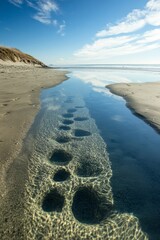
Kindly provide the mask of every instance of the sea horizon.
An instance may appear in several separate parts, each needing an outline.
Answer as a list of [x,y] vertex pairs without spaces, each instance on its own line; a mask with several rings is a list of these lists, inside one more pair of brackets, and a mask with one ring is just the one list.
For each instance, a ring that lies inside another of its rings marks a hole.
[[88,68],[93,69],[93,68],[100,69],[120,69],[124,70],[128,69],[137,70],[157,71],[160,71],[160,64],[51,64],[48,66],[58,68],[80,68],[84,69]]

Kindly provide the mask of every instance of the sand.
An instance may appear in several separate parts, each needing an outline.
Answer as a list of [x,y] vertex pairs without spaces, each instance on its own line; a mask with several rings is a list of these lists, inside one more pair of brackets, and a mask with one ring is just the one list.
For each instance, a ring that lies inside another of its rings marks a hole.
[[14,64],[8,63],[4,64],[1,60],[0,65],[0,183],[0,192],[1,196],[0,207],[5,200],[8,191],[7,186],[7,182],[10,178],[10,181],[14,181],[11,176],[9,177],[10,171],[9,172],[10,167],[13,163],[18,155],[21,149],[23,141],[39,109],[40,105],[39,97],[40,95],[40,90],[43,88],[47,88],[58,84],[67,79],[65,75],[66,73],[47,68],[36,67],[23,64]]
[[137,115],[141,117],[159,132],[160,132],[160,109],[159,111],[160,103],[160,82],[154,82],[152,83],[135,83],[129,84],[127,83],[113,84],[106,86],[113,93],[123,97],[126,101],[127,102],[127,106]]
[[[1,81],[1,102],[2,107],[1,114],[1,123],[2,136],[1,161],[2,165],[1,172],[1,191],[2,195],[0,203],[0,239],[4,240],[31,239],[53,239],[57,240],[66,239],[142,239],[148,239],[145,233],[141,230],[138,219],[131,214],[123,214],[113,210],[113,197],[110,184],[110,179],[112,175],[110,163],[106,149],[106,145],[100,135],[94,120],[91,118],[83,100],[78,98],[77,103],[75,98],[73,103],[64,101],[66,97],[62,95],[55,101],[53,101],[54,105],[61,105],[65,103],[67,113],[70,108],[75,110],[74,115],[76,119],[79,115],[85,118],[84,122],[80,121],[74,122],[68,134],[64,131],[60,131],[59,125],[64,119],[64,109],[57,108],[58,115],[53,111],[48,110],[42,114],[40,123],[34,128],[35,132],[30,131],[23,145],[23,151],[19,154],[25,136],[39,108],[39,96],[40,88],[52,86],[66,79],[64,73],[46,69],[25,68],[20,66],[18,67],[2,67],[0,71]],[[60,168],[70,173],[70,180],[63,183],[53,181],[53,177]],[[66,154],[61,160],[66,160],[66,156],[70,155],[70,162],[67,164],[59,164],[51,160],[57,150]],[[46,199],[50,194],[56,199],[58,199],[58,207],[51,212],[46,209],[50,207],[51,201],[47,204]],[[64,145],[57,141],[57,137],[64,137],[69,136],[70,141]],[[85,167],[88,166],[89,174],[80,175],[76,169]],[[82,140],[75,138],[76,134],[75,127],[81,131],[84,135]],[[83,214],[86,207],[86,203],[93,205],[93,209],[89,208],[89,213]],[[80,104],[81,108],[73,109]],[[37,125],[37,119],[33,124]]]

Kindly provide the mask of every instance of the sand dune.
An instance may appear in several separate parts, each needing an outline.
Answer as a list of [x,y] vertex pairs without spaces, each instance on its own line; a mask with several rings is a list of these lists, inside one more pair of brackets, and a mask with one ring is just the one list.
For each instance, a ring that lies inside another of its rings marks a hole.
[[22,52],[19,50],[15,48],[9,48],[0,46],[0,64],[6,64],[4,63],[8,64],[7,63],[11,65],[11,63],[17,63],[28,64],[35,65],[39,66],[46,67],[46,65],[40,61],[33,57],[27,54]]

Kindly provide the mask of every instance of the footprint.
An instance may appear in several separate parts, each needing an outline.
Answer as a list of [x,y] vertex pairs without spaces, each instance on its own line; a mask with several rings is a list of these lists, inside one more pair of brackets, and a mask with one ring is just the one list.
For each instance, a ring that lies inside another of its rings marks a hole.
[[43,201],[42,206],[43,211],[47,212],[58,211],[56,212],[61,212],[64,205],[64,200],[65,200],[64,196],[60,194],[57,190],[58,189],[54,189],[52,190],[45,196]]
[[11,113],[11,111],[7,111],[7,113],[6,111],[4,115],[7,115]]
[[72,103],[74,101],[72,100],[66,100],[65,103]]
[[78,137],[90,136],[92,134],[88,131],[87,131],[80,129],[76,129],[74,130],[74,134],[77,138]]
[[73,113],[77,111],[75,108],[70,108],[72,109],[68,109],[67,112],[69,113]]
[[110,212],[111,206],[105,204],[105,200],[104,197],[101,196],[100,197],[98,193],[91,188],[87,187],[83,187],[78,189],[73,198],[72,211],[74,216],[79,222],[87,224],[99,224]]
[[81,160],[79,164],[79,165],[76,170],[76,174],[80,177],[95,177],[99,175],[102,171],[103,170],[101,166],[98,162],[99,161],[94,161],[94,159],[90,159],[88,156],[88,160],[86,155],[86,158]]
[[85,121],[89,119],[86,117],[77,117],[73,119],[76,121]]
[[60,130],[64,130],[67,131],[71,129],[69,126],[68,126],[63,125],[59,127]]
[[73,124],[75,122],[73,120],[65,119],[65,121],[64,119],[62,123],[68,125]]
[[58,170],[55,174],[53,178],[54,181],[59,182],[65,181],[69,179],[70,175],[70,173],[64,169],[60,169],[62,170]]
[[69,153],[63,150],[58,150],[58,149],[54,151],[50,159],[50,161],[57,164],[58,165],[65,165],[69,163],[72,159],[72,155]]
[[59,143],[63,143],[61,144],[69,142],[71,139],[67,136],[59,136],[61,137],[57,137],[56,141]]
[[2,104],[2,106],[9,106],[7,105],[9,104],[6,103]]
[[75,106],[75,108],[84,108],[84,106]]
[[65,114],[61,115],[65,118],[73,118],[74,115],[70,113]]

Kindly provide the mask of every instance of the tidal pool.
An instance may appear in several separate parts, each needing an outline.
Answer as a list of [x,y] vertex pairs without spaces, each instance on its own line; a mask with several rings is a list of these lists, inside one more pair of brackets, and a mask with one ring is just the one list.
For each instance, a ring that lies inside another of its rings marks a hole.
[[76,239],[77,235],[81,239],[130,239],[160,239],[160,149],[160,135],[142,120],[138,118],[127,108],[123,99],[112,94],[104,86],[116,82],[132,82],[155,81],[160,80],[159,73],[140,71],[97,69],[71,69],[70,79],[57,87],[43,90],[41,94],[41,109],[28,135],[28,142],[32,142],[28,169],[29,180],[26,186],[26,200],[25,207],[26,211],[25,228],[28,239],[45,239],[54,237],[54,239]]

